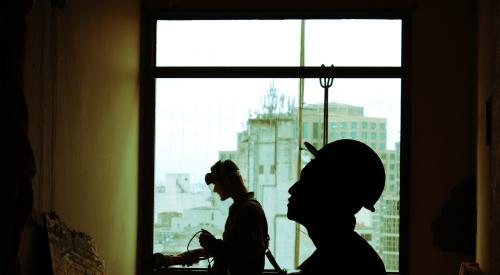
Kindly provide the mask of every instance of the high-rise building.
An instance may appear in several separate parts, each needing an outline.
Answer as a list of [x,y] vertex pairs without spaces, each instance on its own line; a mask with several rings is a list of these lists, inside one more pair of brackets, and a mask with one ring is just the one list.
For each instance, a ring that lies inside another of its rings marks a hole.
[[376,230],[374,233],[377,239],[374,243],[376,249],[384,261],[387,271],[398,271],[399,267],[399,236],[400,182],[400,143],[396,142],[395,150],[385,150],[378,153],[381,158],[385,168],[386,174],[386,183],[384,192],[382,196],[375,207],[376,211],[373,216],[373,223]]
[[[243,177],[249,188],[263,204],[268,220],[271,240],[270,247],[279,262],[287,266],[293,266],[290,252],[295,250],[295,228],[294,224],[286,220],[288,189],[297,180],[298,112],[297,108],[291,108],[284,112],[276,112],[277,108],[268,107],[262,108],[269,111],[248,119],[246,131],[238,133],[238,143],[235,157]],[[329,142],[340,139],[356,139],[370,146],[381,158],[386,171],[386,188],[376,207],[376,211],[366,220],[358,221],[359,225],[356,230],[376,249],[384,261],[387,271],[398,271],[399,256],[399,142],[394,150],[387,150],[387,139],[386,118],[372,117],[365,116],[363,107],[337,103],[328,104]],[[323,104],[306,104],[302,112],[302,138],[320,149],[323,144]],[[301,255],[311,250],[312,243],[303,240],[300,247]],[[310,155],[302,149],[302,168],[310,159]]]

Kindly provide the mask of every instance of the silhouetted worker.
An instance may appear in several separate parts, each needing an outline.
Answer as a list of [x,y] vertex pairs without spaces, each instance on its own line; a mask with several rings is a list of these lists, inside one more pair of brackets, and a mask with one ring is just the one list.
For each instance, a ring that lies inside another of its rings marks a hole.
[[233,203],[230,207],[222,239],[217,239],[207,231],[203,230],[199,237],[199,241],[202,248],[189,251],[170,258],[172,264],[191,264],[199,261],[199,259],[211,255],[214,259],[213,271],[217,275],[260,275],[264,271],[265,255],[269,242],[267,221],[262,206],[254,197],[254,193],[247,190],[236,164],[232,160],[217,161],[211,168],[211,172],[206,174],[205,179],[207,185],[214,184],[214,192],[218,193],[222,201],[232,197]]
[[345,139],[329,143],[318,151],[313,146],[306,142],[306,147],[315,157],[301,171],[300,179],[289,189],[288,218],[302,224],[307,230],[309,236],[316,247],[314,253],[299,266],[302,274],[368,274],[373,275],[386,274],[384,264],[373,248],[360,236],[354,230],[356,222],[354,215],[363,207],[375,212],[374,205],[383,191],[385,182],[385,174],[383,165],[380,159],[374,151],[366,145],[358,141]]

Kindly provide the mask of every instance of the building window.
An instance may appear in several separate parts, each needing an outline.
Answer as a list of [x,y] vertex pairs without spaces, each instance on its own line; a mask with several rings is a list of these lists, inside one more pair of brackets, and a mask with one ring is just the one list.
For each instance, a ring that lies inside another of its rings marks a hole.
[[304,139],[310,138],[309,137],[309,123],[305,122],[304,121],[302,128],[302,135]]
[[362,238],[366,240],[367,241],[371,241],[372,239],[372,235],[370,234],[360,234]]
[[[149,166],[145,165],[144,182],[152,186],[166,186],[163,194],[155,188],[153,200],[141,200],[153,204],[141,217],[141,225],[150,223],[151,234],[153,253],[177,254],[183,251],[193,232],[202,227],[209,227],[220,234],[223,230],[228,205],[218,201],[218,197],[208,190],[203,180],[204,175],[218,158],[227,157],[233,159],[239,166],[241,174],[250,191],[254,191],[265,209],[268,220],[272,251],[281,267],[291,270],[310,255],[313,244],[290,220],[283,219],[287,196],[280,192],[296,181],[297,170],[310,160],[300,148],[299,140],[304,141],[309,138],[312,124],[312,143],[320,149],[323,144],[323,113],[325,104],[318,81],[321,71],[316,68],[320,63],[335,64],[337,71],[328,105],[330,127],[326,127],[329,138],[360,138],[356,129],[362,128],[361,138],[367,139],[369,130],[373,142],[369,144],[381,157],[385,168],[389,162],[384,156],[389,154],[392,161],[399,161],[400,126],[394,121],[400,121],[403,71],[401,57],[401,45],[402,35],[402,19],[323,20],[278,20],[230,20],[169,20],[152,16],[151,24],[157,28],[151,35],[157,43],[144,48],[156,50],[145,60],[153,60],[146,72],[143,117],[154,116],[154,124],[144,119],[146,137],[142,144],[146,160],[153,159]],[[389,210],[389,201],[396,196],[383,193],[375,213],[358,213],[356,230],[369,241],[381,256],[388,271],[398,271],[398,240],[388,239],[398,229],[399,218],[384,225],[381,220],[393,215]],[[355,45],[352,37],[366,39],[381,31],[393,37],[391,45],[377,39]],[[357,34],[344,29],[350,35],[344,36],[334,30],[358,23]],[[298,62],[301,50],[297,42],[302,39],[306,42],[303,65]],[[376,140],[377,133],[383,133],[387,143],[382,147],[380,141]],[[171,223],[159,223],[159,216],[171,217]],[[386,119],[388,127],[377,122],[382,118]],[[153,221],[146,219],[149,212],[154,214]],[[301,37],[301,29],[304,25],[306,38]],[[388,251],[397,257],[384,257]],[[270,167],[270,174],[264,174],[265,167]],[[207,267],[205,262],[192,267]],[[338,43],[344,43],[347,47],[340,48]],[[377,50],[389,55],[384,57]],[[325,29],[330,34],[323,36]],[[363,47],[355,50],[354,45]]]
[[318,139],[320,135],[319,134],[319,123],[315,122],[313,124],[313,139]]

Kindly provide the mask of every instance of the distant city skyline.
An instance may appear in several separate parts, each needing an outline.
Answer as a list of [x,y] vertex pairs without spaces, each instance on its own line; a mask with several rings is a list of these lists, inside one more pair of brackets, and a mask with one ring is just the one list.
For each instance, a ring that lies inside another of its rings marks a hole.
[[[233,150],[219,150],[217,159],[232,159],[238,164],[242,176],[250,191],[254,192],[266,211],[270,230],[271,243],[270,247],[279,261],[289,267],[293,264],[290,252],[294,250],[295,243],[289,241],[295,233],[294,223],[286,219],[286,201],[288,197],[287,190],[295,180],[297,168],[298,109],[290,104],[295,100],[279,95],[274,86],[270,86],[266,100],[261,101],[260,111],[247,118],[244,129],[233,134],[238,146]],[[377,212],[374,214],[363,209],[356,215],[359,233],[369,241],[387,263],[388,270],[398,270],[399,233],[385,230],[399,224],[399,210],[395,210],[395,204],[399,205],[399,141],[395,143],[396,148],[387,149],[387,119],[380,117],[371,117],[366,115],[364,107],[337,103],[329,103],[329,140],[352,138],[365,142],[379,154],[386,169],[386,189],[376,206]],[[155,249],[168,248],[170,253],[176,252],[171,241],[165,247],[160,240],[177,230],[188,232],[186,236],[177,238],[184,239],[201,227],[219,231],[223,229],[223,217],[230,203],[220,203],[216,194],[210,192],[204,183],[193,181],[190,173],[179,172],[167,174],[155,180],[155,223],[162,224],[159,214],[178,213],[168,223],[169,227],[156,231],[157,240]],[[306,139],[317,146],[322,143],[322,134],[323,104],[316,103],[304,105],[302,134]],[[300,252],[301,261],[313,250],[313,245],[305,234],[301,239]],[[302,167],[308,160],[306,151],[302,151],[303,157]],[[178,244],[182,249],[182,240]],[[213,220],[206,220],[211,216]],[[278,102],[282,102],[280,108]]]

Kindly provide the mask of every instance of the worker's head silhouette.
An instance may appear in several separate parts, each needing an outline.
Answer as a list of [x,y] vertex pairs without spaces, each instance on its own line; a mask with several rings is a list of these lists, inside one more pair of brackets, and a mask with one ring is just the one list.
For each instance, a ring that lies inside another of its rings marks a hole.
[[218,160],[211,168],[211,172],[205,175],[205,181],[207,185],[213,184],[213,191],[217,193],[220,197],[222,201],[235,196],[241,192],[246,192],[246,188],[244,184],[238,168],[234,162],[230,160]]
[[302,169],[300,178],[289,190],[290,195],[288,207],[288,217],[306,226],[311,223],[328,221],[328,216],[353,215],[363,207],[375,212],[374,206],[383,191],[385,182],[385,174],[383,165],[377,154],[365,144],[354,140],[345,139],[332,142],[318,150],[306,141],[305,146],[315,157]]
[[239,169],[235,163],[231,160],[227,159],[229,160],[218,160],[211,168],[211,172],[206,174],[205,177],[205,181],[207,185],[212,184],[223,182],[225,178],[230,177],[235,175],[239,175]]

